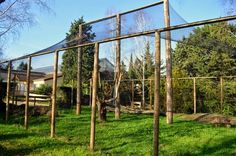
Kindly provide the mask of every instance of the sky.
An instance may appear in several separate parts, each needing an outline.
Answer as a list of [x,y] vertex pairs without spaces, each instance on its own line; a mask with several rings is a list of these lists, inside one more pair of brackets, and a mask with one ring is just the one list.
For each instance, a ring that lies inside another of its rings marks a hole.
[[[46,48],[60,41],[65,38],[65,34],[69,30],[71,22],[80,17],[84,16],[85,21],[90,21],[105,17],[108,10],[111,9],[115,10],[119,12],[123,12],[140,7],[158,2],[157,0],[51,0],[50,4],[49,4],[53,11],[53,13],[49,13],[35,10],[35,16],[37,24],[31,27],[23,29],[20,33],[20,36],[9,43],[5,46],[4,53],[5,57],[9,58],[13,58],[38,51],[39,50]],[[178,14],[182,16],[187,22],[191,22],[201,20],[223,16],[224,10],[220,7],[223,4],[219,2],[221,0],[169,0],[172,6]]]

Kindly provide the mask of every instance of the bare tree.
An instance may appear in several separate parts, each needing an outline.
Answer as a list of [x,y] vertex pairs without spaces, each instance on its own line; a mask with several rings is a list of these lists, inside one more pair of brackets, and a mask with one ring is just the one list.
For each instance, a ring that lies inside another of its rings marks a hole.
[[228,15],[235,15],[236,13],[236,0],[219,0],[224,7],[223,6],[224,10],[224,13]]
[[48,4],[49,4],[49,0],[6,0],[8,1],[1,0],[0,3],[0,41],[3,45],[3,41],[8,37],[9,39],[9,36],[14,37],[19,35],[20,31],[21,30],[26,26],[31,26],[31,25],[36,23],[36,21],[34,15],[34,10],[35,8],[48,11],[50,12],[51,10]]
[[[137,57],[141,57],[140,62],[141,64],[142,62],[142,73],[139,74],[141,75],[137,75],[138,77],[138,79],[142,80],[142,102],[143,108],[145,105],[145,56],[145,52],[146,48],[150,41],[150,40],[149,36],[140,36],[142,37],[138,37],[134,38],[135,43],[136,47],[135,52],[136,53],[142,56],[135,56]],[[147,13],[141,10],[136,13],[134,17],[136,30],[137,32],[141,32],[145,31],[150,30],[150,26],[152,22],[151,23],[151,18],[149,17]]]

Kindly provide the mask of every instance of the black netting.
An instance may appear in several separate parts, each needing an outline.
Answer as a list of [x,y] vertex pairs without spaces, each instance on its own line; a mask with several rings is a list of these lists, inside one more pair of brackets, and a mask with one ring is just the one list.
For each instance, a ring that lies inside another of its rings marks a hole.
[[112,18],[106,19],[101,21],[90,24],[84,24],[83,27],[83,37],[88,39],[84,42],[93,42],[105,39],[112,38],[116,37],[116,18],[114,17]]

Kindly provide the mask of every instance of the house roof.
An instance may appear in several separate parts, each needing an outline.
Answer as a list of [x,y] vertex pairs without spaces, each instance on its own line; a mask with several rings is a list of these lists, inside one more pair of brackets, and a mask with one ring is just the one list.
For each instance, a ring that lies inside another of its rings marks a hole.
[[[27,78],[27,71],[12,70],[11,73],[11,80],[14,80],[16,78],[17,81],[21,81],[26,82]],[[30,80],[33,81],[35,79],[37,79],[45,76],[45,73],[39,72],[35,72],[31,71],[30,76]],[[0,70],[0,76],[5,82],[7,79],[8,75],[8,71],[6,70]]]
[[106,71],[113,72],[114,72],[114,65],[106,58],[102,58],[99,60],[99,64],[100,68],[99,71],[102,72]]
[[[54,79],[53,78],[53,74],[48,74],[43,77],[38,79],[34,79],[33,81],[46,81]],[[58,73],[57,78],[58,78],[62,77],[62,73]]]

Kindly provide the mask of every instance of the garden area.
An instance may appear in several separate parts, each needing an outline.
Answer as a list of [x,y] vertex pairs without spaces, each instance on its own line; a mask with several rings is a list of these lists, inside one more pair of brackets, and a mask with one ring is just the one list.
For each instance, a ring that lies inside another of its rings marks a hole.
[[[13,116],[7,125],[1,119],[0,130],[0,147],[1,155],[57,155],[113,155],[152,155],[153,127],[153,116],[141,114],[137,115],[131,114],[122,114],[121,120],[115,120],[113,112],[108,114],[108,121],[97,123],[96,128],[96,143],[95,152],[89,152],[88,147],[89,143],[90,113],[90,108],[87,106],[82,106],[82,114],[79,116],[75,115],[74,110],[70,109],[59,110],[59,115],[57,118],[57,129],[55,138],[51,139],[48,135],[50,131],[48,116],[32,117],[30,120],[30,127],[27,132],[21,125],[23,124],[23,118],[18,116]],[[187,120],[182,113],[174,115],[175,124],[167,126],[165,117],[160,117],[160,155],[174,156],[185,155],[212,155],[216,156],[227,155],[236,155],[236,143],[235,136],[236,132],[235,127],[230,128],[222,127],[215,127],[210,124],[203,124],[196,121]]]
[[[118,13],[111,9],[107,17],[88,22],[81,16],[72,21],[63,40],[44,49],[18,57],[0,60],[0,155],[125,155],[151,155],[155,156],[206,155],[220,156],[225,155],[236,155],[236,31],[236,10],[231,8],[231,4],[236,6],[234,2],[229,0],[226,6],[221,3],[212,10],[220,10],[225,13],[211,13],[212,16],[206,16],[197,20],[191,16],[192,21],[186,21],[173,5],[168,0],[164,0],[129,11]],[[23,6],[27,8],[34,6],[30,1],[21,4],[17,0],[13,2],[0,1],[3,8],[10,8],[16,5]],[[45,1],[35,0],[36,5],[50,9]]]

